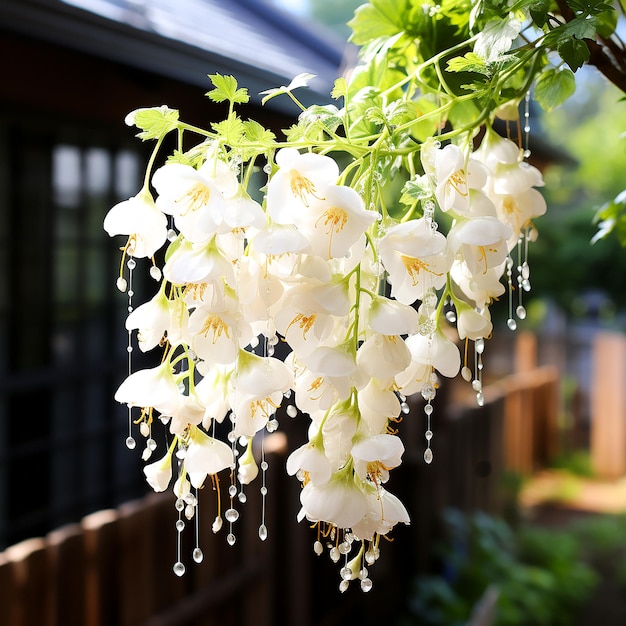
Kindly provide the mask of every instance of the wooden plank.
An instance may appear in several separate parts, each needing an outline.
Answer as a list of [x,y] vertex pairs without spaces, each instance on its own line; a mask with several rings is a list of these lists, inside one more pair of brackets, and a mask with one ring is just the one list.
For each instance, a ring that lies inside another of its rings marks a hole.
[[0,624],[4,624],[11,626],[18,624],[17,608],[15,603],[17,588],[17,584],[15,578],[15,570],[13,562],[9,559],[5,553],[0,553]]
[[594,473],[603,478],[613,479],[623,476],[626,472],[626,336],[617,333],[601,332],[594,341],[592,357],[593,363],[593,377],[591,389],[591,454]]
[[85,557],[85,626],[111,626],[118,623],[119,605],[118,595],[115,591],[118,568],[119,555],[118,532],[118,514],[116,510],[109,509],[99,511],[85,517],[81,523],[84,533]]
[[84,572],[85,558],[82,527],[78,524],[69,524],[51,532],[47,536],[49,568],[49,575],[48,585],[51,595],[51,615],[54,624],[80,624],[84,622],[85,608],[85,581]]
[[10,626],[56,626],[50,609],[51,601],[49,590],[50,574],[48,565],[47,544],[43,538],[32,538],[9,547],[5,552],[6,559],[11,562],[14,574],[15,587],[14,606],[14,621]]

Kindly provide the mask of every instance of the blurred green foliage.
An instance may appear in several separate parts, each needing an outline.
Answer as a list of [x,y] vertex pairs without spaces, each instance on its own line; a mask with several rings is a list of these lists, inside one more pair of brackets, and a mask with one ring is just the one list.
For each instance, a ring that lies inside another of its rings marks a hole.
[[472,610],[488,588],[495,588],[498,593],[495,626],[570,626],[575,615],[589,598],[598,583],[598,575],[583,559],[583,548],[576,534],[555,530],[525,527],[514,532],[504,521],[479,512],[469,516],[451,508],[446,512],[444,520],[445,535],[436,550],[441,566],[440,575],[420,576],[414,580],[414,591],[408,602],[409,610],[398,626],[461,626],[469,620]]

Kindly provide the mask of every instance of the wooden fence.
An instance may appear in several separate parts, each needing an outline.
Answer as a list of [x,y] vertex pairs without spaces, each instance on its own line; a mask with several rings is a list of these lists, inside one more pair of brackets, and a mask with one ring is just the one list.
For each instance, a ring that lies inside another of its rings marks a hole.
[[[438,401],[433,419],[433,464],[423,463],[423,413],[418,405],[401,426],[407,447],[403,465],[393,473],[389,488],[403,499],[412,517],[412,525],[395,529],[393,543],[383,542],[381,559],[370,569],[375,588],[368,595],[352,587],[344,594],[338,593],[338,568],[327,556],[317,557],[312,553],[313,534],[306,524],[297,524],[299,484],[284,474],[284,449],[269,455],[267,514],[268,540],[262,543],[256,536],[261,515],[258,488],[248,490],[248,500],[236,525],[237,544],[227,545],[224,530],[216,537],[210,529],[214,513],[210,488],[201,496],[200,543],[206,557],[198,566],[191,560],[191,531],[180,535],[188,572],[180,579],[171,570],[175,557],[177,515],[171,494],[154,494],[112,510],[101,511],[43,537],[27,540],[0,553],[0,623],[4,626],[282,626],[332,626],[347,623],[374,624],[389,623],[390,611],[402,609],[413,576],[430,569],[431,544],[439,530],[440,512],[446,507],[501,513],[505,505],[502,486],[506,472],[528,473],[544,465],[556,451],[556,422],[558,407],[558,374],[553,368],[541,368],[511,376],[485,389],[486,406]],[[295,421],[286,419],[286,435],[292,443],[302,434],[290,431]]]

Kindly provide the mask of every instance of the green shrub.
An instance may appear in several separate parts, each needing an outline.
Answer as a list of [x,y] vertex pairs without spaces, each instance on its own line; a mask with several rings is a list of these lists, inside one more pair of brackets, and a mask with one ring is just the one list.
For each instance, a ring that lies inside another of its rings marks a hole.
[[415,579],[406,618],[400,623],[405,626],[416,624],[423,626],[461,626],[467,622],[473,609],[487,588],[495,586],[498,591],[495,626],[567,626],[596,586],[598,577],[591,567],[583,562],[580,543],[575,536],[559,531],[523,528],[516,533],[503,521],[479,512],[468,516],[456,510],[449,510],[445,512],[443,540],[435,549],[440,568],[439,576],[421,576]]

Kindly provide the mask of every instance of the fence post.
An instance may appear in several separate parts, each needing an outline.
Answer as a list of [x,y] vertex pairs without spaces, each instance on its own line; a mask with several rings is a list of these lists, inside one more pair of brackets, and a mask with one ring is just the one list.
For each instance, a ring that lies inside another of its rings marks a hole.
[[599,477],[611,479],[623,476],[626,471],[626,336],[616,333],[602,332],[596,336],[593,347],[593,366],[591,400],[592,411],[591,420],[591,453],[593,470]]
[[115,626],[119,612],[118,594],[110,593],[115,587],[117,571],[117,563],[118,540],[117,529],[118,519],[117,510],[108,509],[96,512],[85,517],[82,522],[85,535],[84,541],[85,549],[85,626]]
[[7,548],[5,555],[12,566],[15,589],[14,597],[10,601],[14,605],[13,616],[14,621],[10,622],[11,626],[55,626],[50,610],[51,606],[49,588],[50,574],[48,564],[47,546],[44,538],[31,538]]

